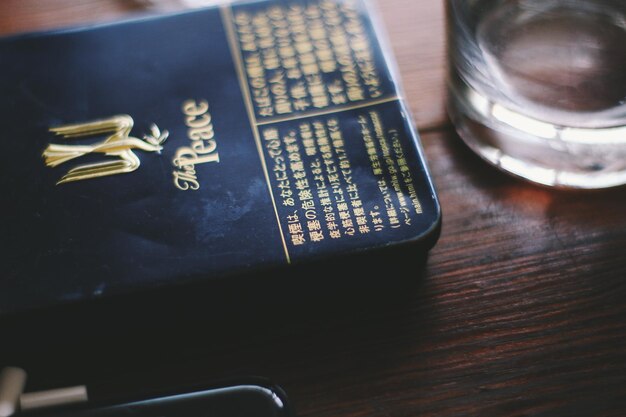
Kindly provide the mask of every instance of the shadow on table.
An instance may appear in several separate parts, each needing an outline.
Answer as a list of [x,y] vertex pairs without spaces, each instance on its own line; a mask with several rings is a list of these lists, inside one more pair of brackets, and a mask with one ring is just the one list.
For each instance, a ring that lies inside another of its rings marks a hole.
[[276,272],[260,272],[253,276],[155,292],[147,295],[120,297],[87,305],[73,305],[53,311],[42,311],[19,317],[3,325],[4,332],[13,342],[2,347],[1,365],[24,366],[31,373],[31,390],[89,382],[106,386],[102,391],[104,396],[122,396],[129,390],[149,391],[235,376],[273,376],[305,372],[315,374],[356,366],[359,354],[350,355],[360,346],[371,344],[401,330],[409,307],[419,292],[427,256],[412,246],[371,255],[362,255],[325,261],[314,265],[293,267]]

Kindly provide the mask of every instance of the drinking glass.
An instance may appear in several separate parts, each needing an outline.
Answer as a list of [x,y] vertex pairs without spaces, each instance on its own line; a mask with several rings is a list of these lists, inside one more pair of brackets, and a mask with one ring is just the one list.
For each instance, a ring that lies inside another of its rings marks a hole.
[[490,163],[509,173],[547,186],[590,189],[612,187],[626,184],[626,0],[447,0],[450,75],[449,80],[449,113],[460,135],[470,148]]

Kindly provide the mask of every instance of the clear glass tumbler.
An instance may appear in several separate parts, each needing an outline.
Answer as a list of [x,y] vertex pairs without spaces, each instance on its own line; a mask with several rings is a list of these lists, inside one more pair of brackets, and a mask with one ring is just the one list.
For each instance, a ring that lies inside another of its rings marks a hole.
[[507,172],[541,184],[558,187],[591,189],[612,187],[626,184],[626,0],[447,0],[450,75],[449,80],[449,112],[460,135],[469,146],[484,159]]

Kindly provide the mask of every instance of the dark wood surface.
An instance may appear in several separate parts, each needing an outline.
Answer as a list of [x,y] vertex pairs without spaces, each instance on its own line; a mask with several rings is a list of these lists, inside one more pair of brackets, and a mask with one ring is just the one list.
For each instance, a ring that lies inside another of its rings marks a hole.
[[[536,187],[503,175],[484,164],[463,146],[444,116],[444,23],[441,2],[428,0],[380,0],[380,5],[405,83],[407,97],[415,113],[444,212],[443,233],[415,287],[399,290],[399,299],[352,310],[317,323],[314,312],[300,328],[286,328],[286,334],[271,335],[261,342],[241,343],[245,335],[204,345],[191,338],[179,357],[163,360],[170,363],[166,375],[174,381],[189,375],[220,378],[230,375],[265,375],[285,387],[302,417],[421,416],[626,416],[626,189],[603,192],[562,192]],[[139,9],[134,3],[110,0],[5,0],[0,3],[0,33],[5,34],[78,22],[108,20]],[[142,363],[140,354],[129,349],[129,362]],[[211,356],[199,362],[192,358]]]

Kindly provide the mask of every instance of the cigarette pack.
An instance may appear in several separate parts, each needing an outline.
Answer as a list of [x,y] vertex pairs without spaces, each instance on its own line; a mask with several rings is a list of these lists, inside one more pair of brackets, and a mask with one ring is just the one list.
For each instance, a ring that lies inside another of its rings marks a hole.
[[440,209],[411,117],[401,96],[397,78],[366,3],[360,0],[268,0],[236,3],[170,15],[155,16],[99,26],[16,36],[0,40],[0,139],[1,238],[0,287],[0,315],[160,288],[226,280],[263,271],[289,271],[290,264],[306,265],[356,254],[408,246],[425,253],[435,244],[440,224]]

